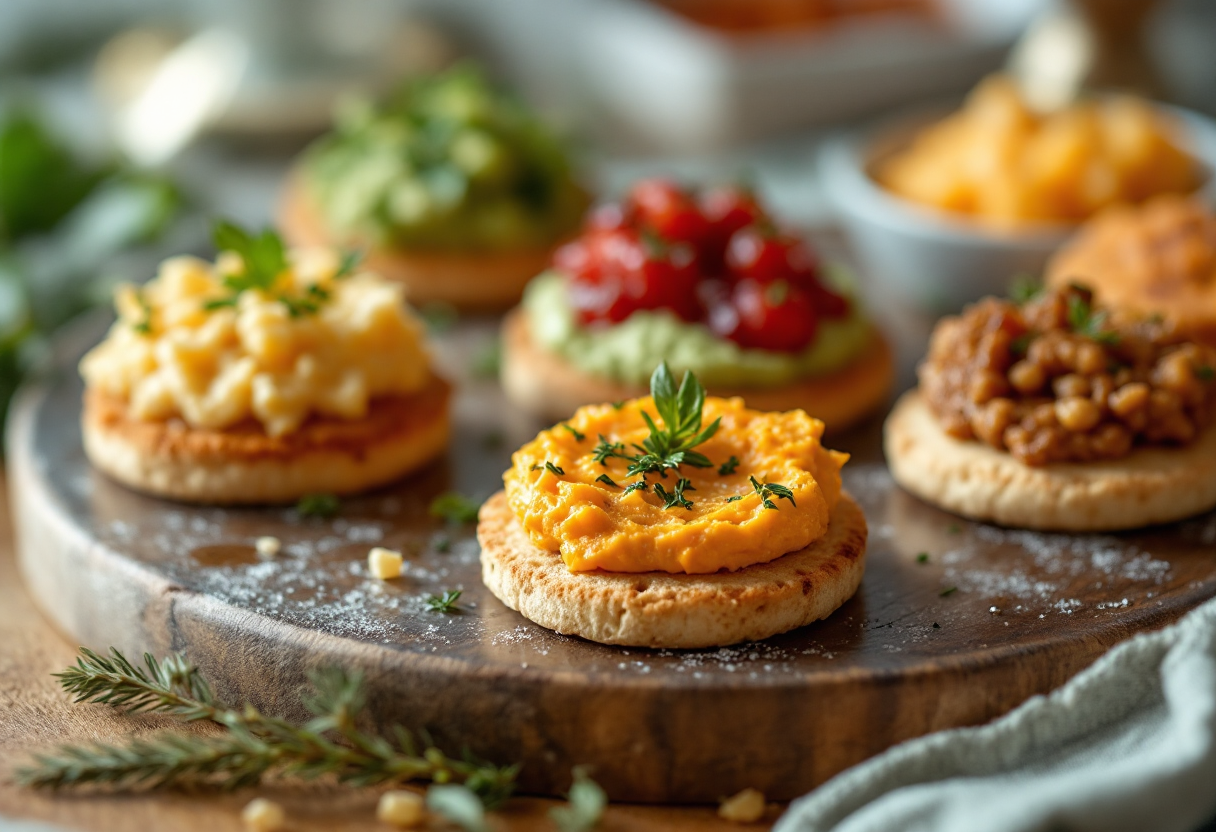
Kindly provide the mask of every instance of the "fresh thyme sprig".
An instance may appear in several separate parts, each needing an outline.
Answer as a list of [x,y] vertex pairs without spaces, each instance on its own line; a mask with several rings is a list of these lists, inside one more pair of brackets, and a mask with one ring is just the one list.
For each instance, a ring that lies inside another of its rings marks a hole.
[[664,509],[670,509],[676,507],[691,509],[694,504],[684,496],[684,492],[696,490],[687,478],[681,477],[677,481],[672,493],[667,492],[661,483],[654,483],[654,490],[657,496],[664,500]]
[[425,599],[428,609],[433,612],[448,613],[456,612],[461,607],[456,603],[462,594],[462,590],[447,590],[441,595],[432,595]]
[[1067,299],[1067,317],[1069,326],[1072,331],[1103,345],[1117,345],[1120,339],[1118,333],[1106,328],[1108,316],[1106,311],[1095,311],[1089,299],[1078,294],[1070,294]]
[[582,442],[586,438],[584,434],[567,423],[561,423],[560,426],[570,433],[576,442]]
[[159,662],[145,654],[145,670],[135,666],[115,649],[106,657],[83,648],[76,665],[58,675],[62,685],[80,701],[110,704],[127,712],[162,711],[189,720],[213,720],[228,729],[220,736],[164,734],[119,745],[97,743],[62,746],[54,752],[35,756],[31,765],[16,770],[17,782],[33,787],[62,788],[95,784],[120,789],[142,789],[207,784],[228,788],[254,786],[270,773],[313,779],[326,773],[355,786],[412,780],[462,783],[477,794],[487,806],[497,805],[512,793],[518,766],[499,767],[470,758],[455,761],[433,746],[419,751],[411,733],[394,725],[391,739],[359,731],[355,723],[365,704],[362,676],[333,667],[310,673],[311,690],[301,700],[314,717],[302,726],[265,715],[249,704],[237,710],[217,701],[196,668],[179,654]]
[[732,455],[726,462],[719,466],[718,473],[722,476],[727,476],[735,473],[740,461],[736,456]]
[[[594,461],[606,466],[608,459],[618,458],[629,462],[626,477],[640,476],[640,480],[627,486],[624,493],[647,489],[646,476],[656,473],[666,479],[668,470],[677,470],[682,465],[709,469],[714,465],[705,455],[693,449],[715,435],[720,425],[720,418],[703,427],[703,410],[706,391],[692,372],[686,372],[678,389],[664,361],[653,373],[650,382],[651,394],[663,426],[659,427],[644,409],[641,414],[649,429],[649,436],[639,445],[632,445],[637,454],[628,453],[624,443],[610,440],[600,434],[598,443],[591,453]],[[677,484],[675,493],[680,497],[666,506],[692,504],[683,495],[683,490],[693,490],[687,484],[682,488]],[[669,492],[655,485],[656,492],[667,502]]]
[[777,506],[771,497],[788,500],[792,505],[796,505],[792,490],[785,486],[777,483],[761,483],[752,475],[749,480],[756,494],[760,496],[764,508],[776,510]]

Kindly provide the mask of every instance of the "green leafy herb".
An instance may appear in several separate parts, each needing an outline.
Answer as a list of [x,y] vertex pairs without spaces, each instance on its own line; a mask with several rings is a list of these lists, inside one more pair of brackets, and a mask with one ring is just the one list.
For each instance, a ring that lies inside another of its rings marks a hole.
[[611,401],[611,405],[614,410],[618,411],[625,405],[625,400]]
[[222,308],[236,306],[241,293],[250,289],[271,293],[287,310],[292,318],[318,313],[321,303],[329,298],[329,292],[318,284],[309,286],[302,297],[294,297],[285,293],[274,291],[280,277],[289,267],[283,239],[269,227],[256,236],[229,221],[219,220],[213,230],[213,240],[217,250],[234,252],[240,256],[243,270],[222,275],[222,284],[230,293],[226,296],[211,299],[203,303],[204,310],[211,311]]
[[481,504],[457,492],[446,492],[436,497],[429,506],[430,515],[454,524],[469,524],[477,521]]
[[1009,294],[1012,300],[1021,305],[1027,303],[1040,295],[1045,290],[1042,282],[1029,275],[1024,274],[1015,276],[1010,286]]
[[950,586],[943,589],[939,592],[939,597],[946,597],[953,594],[957,591],[957,586]]
[[179,653],[159,662],[148,653],[140,669],[113,648],[106,657],[82,647],[76,665],[57,675],[62,686],[80,702],[109,704],[126,712],[159,711],[189,721],[211,720],[227,729],[223,735],[163,734],[134,739],[122,745],[96,743],[63,746],[53,752],[34,756],[31,764],[16,770],[17,781],[27,786],[56,789],[96,784],[119,790],[151,789],[178,786],[216,785],[227,788],[251,787],[273,774],[313,779],[326,774],[356,786],[410,781],[463,783],[487,806],[497,806],[511,794],[518,766],[500,767],[471,759],[454,760],[433,746],[419,750],[411,733],[395,725],[386,737],[365,733],[356,727],[365,703],[362,675],[331,667],[310,672],[311,688],[301,700],[314,717],[301,726],[263,714],[250,704],[235,709],[218,701],[198,670]]
[[340,500],[333,494],[310,494],[301,498],[295,507],[298,514],[305,517],[330,518],[336,515],[340,509]]
[[608,801],[605,793],[601,787],[590,778],[582,767],[575,767],[573,774],[573,782],[567,797],[567,804],[550,810],[550,816],[560,832],[590,832],[599,824]]
[[444,784],[430,786],[427,791],[426,804],[428,810],[444,818],[467,832],[490,832],[482,802],[474,792],[463,785]]
[[743,500],[743,495],[735,495],[727,498],[725,502],[729,503]]
[[783,485],[775,483],[759,483],[753,475],[749,480],[756,494],[760,496],[763,506],[767,509],[778,509],[776,504],[770,497],[788,500],[792,505],[796,506],[792,490]]
[[592,455],[595,461],[602,465],[607,466],[607,459],[616,457],[628,459],[629,457],[624,454],[625,445],[621,442],[614,442],[607,440],[601,433],[598,437],[599,442],[593,450]]
[[450,304],[436,301],[427,303],[416,310],[432,334],[439,334],[451,330],[455,325],[459,317],[456,308]]
[[916,562],[923,564],[929,562],[930,556],[928,552],[920,552],[916,557]]
[[344,252],[340,260],[338,267],[331,278],[336,281],[342,280],[352,275],[357,267],[361,264],[365,256],[364,250],[353,249]]
[[947,528],[947,532],[950,534],[958,534],[962,532],[962,527],[957,523],[951,523]]
[[485,379],[496,379],[500,373],[502,353],[501,342],[496,338],[483,346],[475,355],[470,366],[470,370],[475,377]]
[[643,479],[630,484],[625,487],[622,493],[622,496],[626,496],[636,491],[644,491],[648,490],[648,483]]
[[565,471],[560,467],[555,465],[547,459],[544,464],[545,469],[556,476],[565,476]]
[[151,306],[146,297],[142,291],[135,291],[135,297],[141,309],[141,319],[132,325],[133,330],[138,334],[143,335],[150,335],[152,331],[152,319],[153,311]]
[[597,477],[595,481],[603,483],[610,487],[619,488],[621,487],[607,474],[602,474]]
[[1199,366],[1195,371],[1196,377],[1202,381],[1211,381],[1216,378],[1216,369],[1208,365]]
[[1114,345],[1119,343],[1119,337],[1117,333],[1105,328],[1108,316],[1106,311],[1094,311],[1091,302],[1085,297],[1075,294],[1070,294],[1067,299],[1067,317],[1070,330],[1103,345]]
[[571,434],[577,442],[585,441],[586,435],[566,423],[561,423],[561,427]]
[[684,496],[685,491],[692,491],[696,490],[686,478],[681,477],[677,481],[672,492],[667,492],[661,483],[654,483],[654,490],[657,496],[664,500],[664,509],[670,509],[678,506],[687,509],[692,509],[693,503]]
[[441,595],[431,595],[425,599],[428,609],[433,612],[448,613],[456,612],[460,606],[456,603],[462,594],[462,590],[447,590]]
[[1012,354],[1016,356],[1025,356],[1029,349],[1030,344],[1036,336],[1036,333],[1028,331],[1017,336],[1010,342],[1010,349]]
[[718,471],[719,475],[725,476],[733,474],[736,470],[740,462],[736,456],[732,455],[728,460],[719,467]]

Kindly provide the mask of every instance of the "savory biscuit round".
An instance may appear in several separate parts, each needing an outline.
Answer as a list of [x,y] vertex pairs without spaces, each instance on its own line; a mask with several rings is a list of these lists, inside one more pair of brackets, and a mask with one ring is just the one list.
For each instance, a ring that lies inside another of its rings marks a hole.
[[1216,508],[1216,425],[1209,426],[1193,444],[1180,447],[1139,447],[1124,458],[1083,463],[1057,463],[1039,467],[1025,465],[1008,453],[978,441],[961,441],[946,434],[917,390],[903,395],[885,425],[885,451],[892,476],[903,488],[926,501],[966,517],[1021,528],[1083,532],[1128,529],[1177,520]]
[[478,525],[483,581],[496,597],[534,622],[562,634],[576,635],[600,643],[658,648],[693,648],[725,645],[766,638],[827,617],[855,593],[863,576],[867,528],[861,509],[849,495],[843,493],[832,514],[826,535],[802,550],[736,571],[705,574],[570,572],[558,553],[536,548],[509,508],[503,491],[482,505]]
[[[646,395],[645,387],[605,379],[584,373],[560,356],[537,345],[529,334],[526,319],[521,309],[507,314],[503,324],[503,348],[501,380],[507,395],[516,405],[546,420],[556,421],[568,418],[577,408],[590,403],[626,400]],[[774,387],[738,388],[721,388],[710,386],[709,393],[714,396],[743,398],[750,408],[769,411],[803,410],[826,423],[829,430],[838,430],[853,424],[883,404],[889,395],[894,375],[893,357],[887,341],[875,330],[873,337],[860,355],[835,372]]]
[[292,502],[310,493],[350,494],[389,483],[424,465],[442,452],[449,437],[448,403],[451,390],[446,382],[433,374],[426,387],[414,394],[374,400],[366,417],[358,420],[311,418],[294,433],[272,438],[253,419],[223,431],[194,428],[181,421],[146,421],[131,417],[125,402],[90,389],[85,392],[82,425],[85,453],[97,468],[130,488],[156,495],[191,502],[217,504],[267,504]]
[[[363,259],[363,269],[406,285],[408,301],[415,306],[433,302],[450,303],[464,310],[501,310],[517,302],[531,279],[550,265],[552,247],[480,252],[412,251],[388,247],[372,247]],[[307,197],[302,186],[294,179],[289,182],[281,199],[278,216],[279,226],[288,244],[299,247],[331,246],[337,243],[326,228],[318,210]]]

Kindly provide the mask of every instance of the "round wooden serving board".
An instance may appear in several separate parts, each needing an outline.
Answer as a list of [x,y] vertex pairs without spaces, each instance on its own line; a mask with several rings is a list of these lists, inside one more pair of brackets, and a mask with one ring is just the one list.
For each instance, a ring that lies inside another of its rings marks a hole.
[[[483,498],[498,488],[512,450],[538,428],[507,408],[492,381],[466,381],[457,400],[455,441],[447,458],[402,485],[345,502],[336,520],[300,519],[293,510],[196,508],[134,494],[92,470],[83,455],[78,425],[81,386],[69,363],[54,379],[24,392],[12,418],[8,448],[21,564],[32,594],[48,617],[71,638],[96,649],[113,645],[129,653],[185,651],[229,702],[249,701],[272,714],[303,718],[297,694],[308,668],[333,662],[366,672],[371,721],[428,729],[438,744],[501,762],[522,762],[521,790],[555,795],[569,786],[571,767],[586,763],[614,800],[704,803],[752,785],[774,800],[798,796],[841,770],[900,741],[938,729],[982,723],[1065,681],[1117,641],[1172,620],[1216,593],[1216,514],[1142,533],[1080,536],[1028,533],[969,523],[921,503],[894,487],[878,453],[879,420],[828,443],[855,452],[845,482],[868,514],[868,571],[858,594],[828,620],[764,642],[711,650],[659,651],[608,647],[545,631],[502,605],[482,587],[473,529],[448,529],[426,515],[431,498],[448,489]],[[375,544],[406,552],[406,575],[388,583],[367,578],[366,553]],[[487,326],[450,334],[439,352],[455,370],[492,337]],[[423,598],[454,587],[464,590],[458,616],[427,611]],[[285,544],[278,558],[258,560],[251,544],[261,535],[276,535]]]

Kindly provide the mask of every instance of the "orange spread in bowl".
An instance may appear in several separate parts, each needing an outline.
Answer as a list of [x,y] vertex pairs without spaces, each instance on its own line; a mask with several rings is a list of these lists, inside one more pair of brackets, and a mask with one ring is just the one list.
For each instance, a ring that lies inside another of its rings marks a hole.
[[[643,476],[628,473],[652,433],[642,413],[646,413],[661,429],[666,427],[652,396],[617,404],[581,407],[569,421],[544,431],[514,454],[512,468],[503,475],[510,508],[537,547],[559,553],[571,571],[709,573],[767,562],[803,548],[824,535],[841,491],[840,469],[849,456],[822,447],[823,423],[800,410],[769,414],[746,408],[741,399],[706,398],[702,417],[692,429],[721,420],[717,431],[694,447],[706,468],[687,463]],[[628,488],[643,480],[647,488]]]

